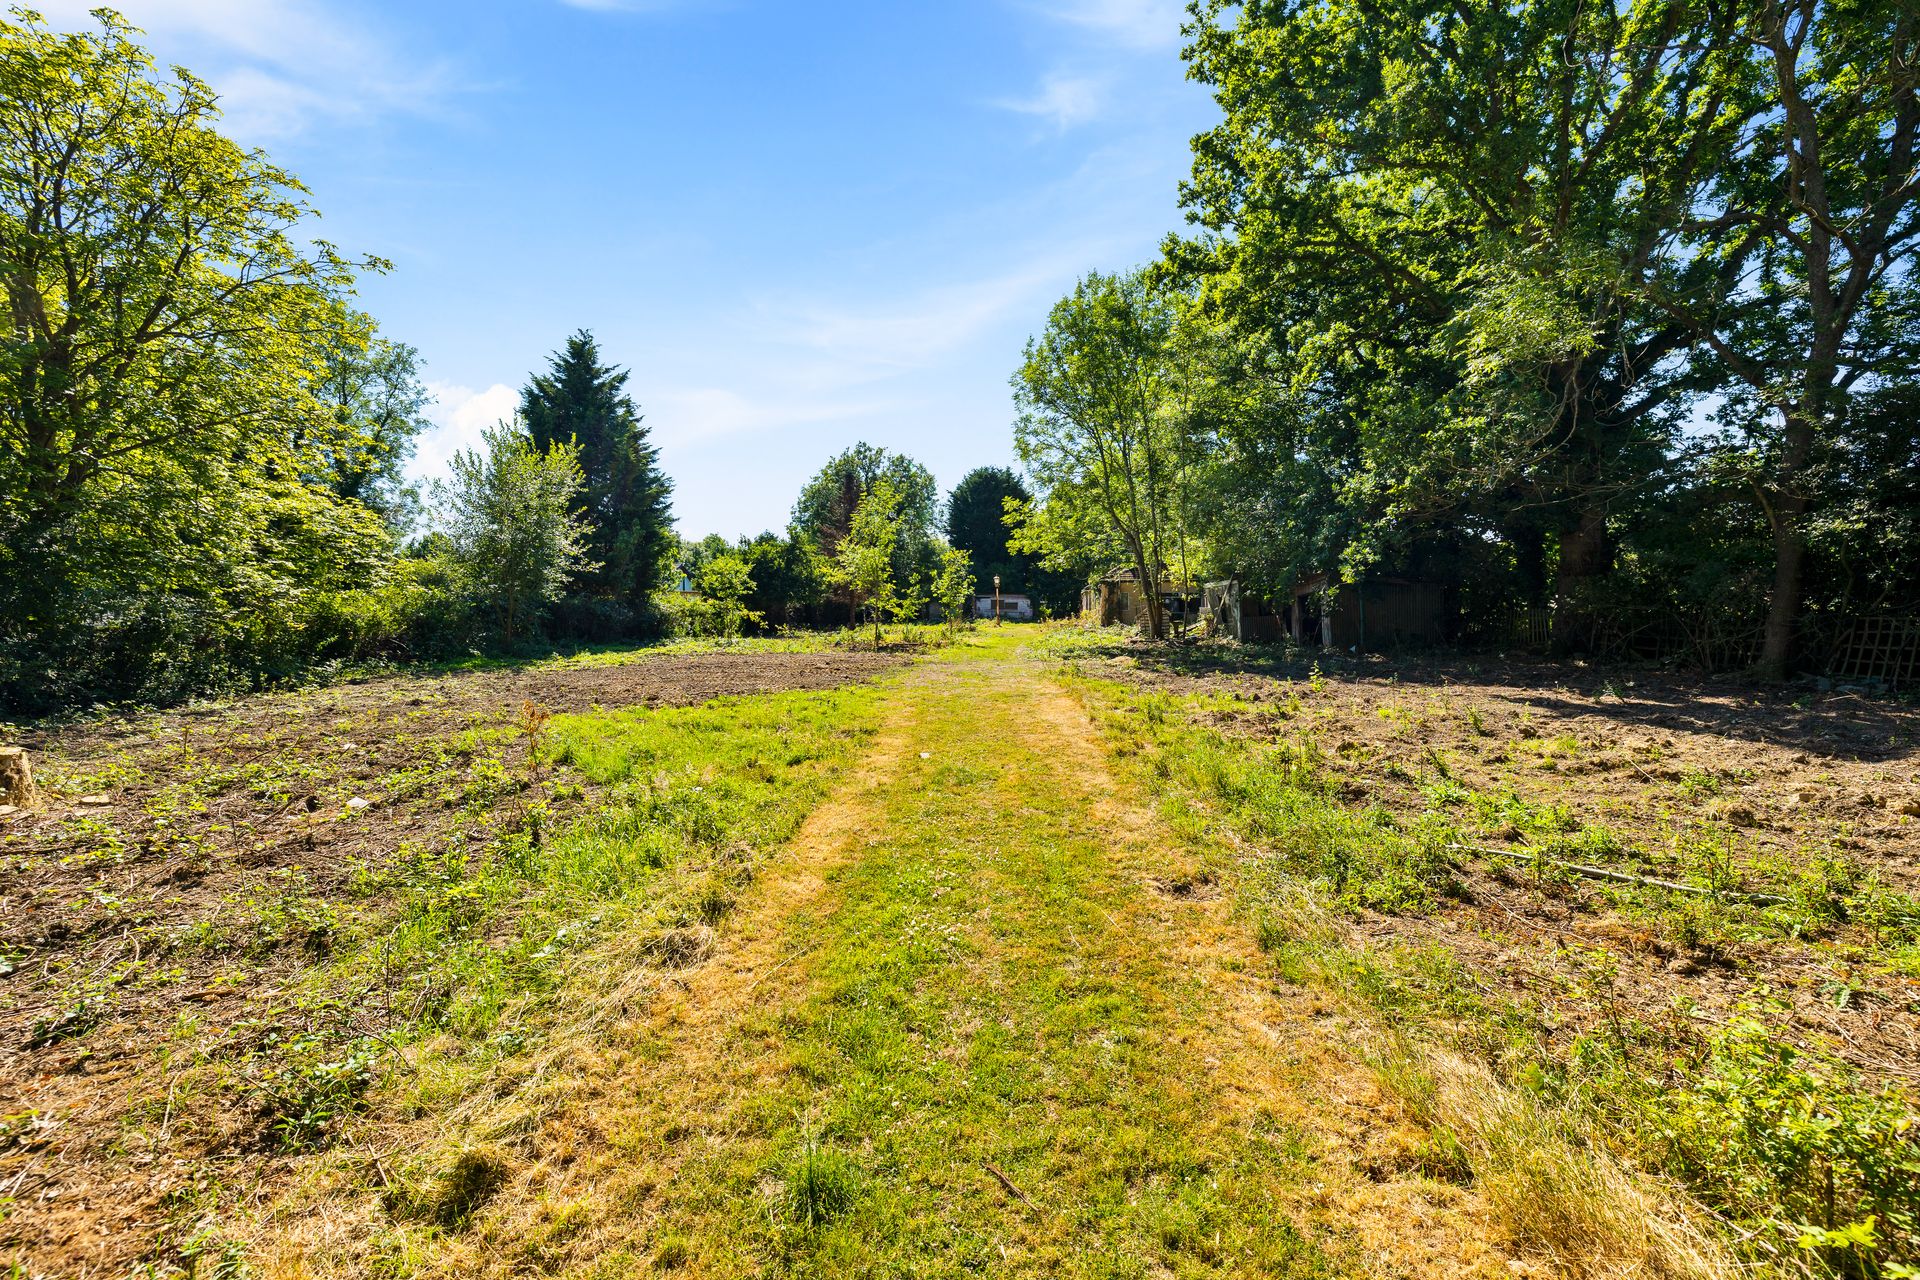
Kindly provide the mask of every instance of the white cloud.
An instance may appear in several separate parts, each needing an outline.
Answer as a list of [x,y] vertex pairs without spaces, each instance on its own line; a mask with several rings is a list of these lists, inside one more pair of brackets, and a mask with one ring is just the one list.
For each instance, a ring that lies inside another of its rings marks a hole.
[[774,340],[803,352],[811,361],[815,386],[849,386],[927,367],[948,353],[963,346],[1017,309],[1034,301],[1075,268],[1065,258],[1031,262],[1013,271],[976,281],[930,288],[906,299],[871,303],[821,302],[761,304]]
[[1109,81],[1104,77],[1054,72],[1045,77],[1038,92],[1030,98],[997,100],[993,105],[1009,110],[1048,119],[1057,130],[1063,131],[1098,118],[1108,99]]
[[756,433],[868,417],[899,408],[898,402],[878,399],[810,398],[790,392],[749,395],[729,388],[697,387],[658,391],[650,397],[644,413],[654,440],[665,449],[687,448],[743,433]]
[[479,392],[461,385],[430,381],[425,385],[434,402],[426,412],[432,425],[417,439],[415,453],[408,469],[412,480],[444,479],[454,452],[482,448],[482,432],[499,422],[511,420],[519,405],[519,393],[507,384],[497,383]]
[[[220,96],[227,132],[252,143],[298,134],[316,120],[338,123],[364,122],[394,112],[420,114],[437,110],[461,86],[450,65],[441,60],[417,61],[404,57],[388,34],[309,0],[118,0],[117,7],[145,36],[160,62],[183,64],[207,81]],[[43,0],[37,5],[55,24],[71,28],[91,25],[90,10],[97,0]]]
[[1042,6],[1043,12],[1061,21],[1087,29],[1115,42],[1142,49],[1165,47],[1178,42],[1185,11],[1182,0],[1058,0]]

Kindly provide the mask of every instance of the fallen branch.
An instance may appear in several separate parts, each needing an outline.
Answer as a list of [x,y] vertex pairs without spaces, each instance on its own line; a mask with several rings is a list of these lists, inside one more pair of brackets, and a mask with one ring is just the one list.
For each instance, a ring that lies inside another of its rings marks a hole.
[[1723,891],[1556,859],[1534,852],[1454,843],[1446,846],[1450,850],[1471,852],[1489,856],[1506,857],[1553,867],[1604,880],[1653,887],[1702,896],[1727,896],[1741,898],[1763,905],[1781,905],[1792,901],[1784,896],[1731,890]]
[[1003,1187],[1006,1191],[1030,1208],[1038,1211],[1039,1206],[1016,1185],[1003,1171],[990,1161],[982,1160],[982,1165]]

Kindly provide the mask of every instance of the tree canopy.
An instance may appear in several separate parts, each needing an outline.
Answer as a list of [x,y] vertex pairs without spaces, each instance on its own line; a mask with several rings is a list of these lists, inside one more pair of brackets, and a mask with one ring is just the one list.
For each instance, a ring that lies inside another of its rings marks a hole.
[[655,587],[673,547],[670,508],[671,483],[659,469],[657,454],[635,404],[625,391],[629,373],[604,363],[592,335],[581,329],[552,358],[547,373],[534,375],[522,392],[521,417],[535,446],[542,450],[567,441],[577,445],[585,481],[580,494],[581,510],[591,525],[587,551],[596,568],[582,574],[581,585],[588,592],[642,605]]
[[1032,501],[1032,494],[1016,473],[1005,467],[979,467],[965,475],[947,498],[945,527],[948,544],[968,555],[975,577],[975,592],[984,591],[995,575],[1000,575],[1005,592],[1027,592],[1032,558],[1010,549],[1011,530],[1007,522],[1009,500],[1017,510]]
[[[378,439],[327,395],[328,380],[344,361],[368,358],[371,324],[344,304],[356,270],[381,268],[376,259],[351,261],[325,242],[299,237],[309,213],[305,190],[294,176],[218,132],[214,94],[188,71],[161,76],[122,19],[98,10],[94,29],[62,34],[22,10],[0,21],[0,260],[7,271],[8,334],[0,350],[0,688],[29,706],[91,681],[100,692],[133,680],[161,688],[203,679],[234,647],[259,648],[297,622],[312,593],[376,587],[386,571],[390,541],[376,513],[341,488],[372,482],[406,431],[398,424]],[[168,674],[142,654],[169,653],[203,675]]]

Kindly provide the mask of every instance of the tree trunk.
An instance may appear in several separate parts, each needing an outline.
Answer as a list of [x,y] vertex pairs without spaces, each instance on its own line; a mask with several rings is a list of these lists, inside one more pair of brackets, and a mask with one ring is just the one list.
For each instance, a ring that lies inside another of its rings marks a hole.
[[1533,524],[1517,524],[1506,529],[1506,535],[1513,552],[1516,572],[1525,602],[1531,607],[1540,607],[1546,603],[1547,573],[1545,538],[1543,532]]
[[1762,498],[1770,524],[1776,561],[1774,578],[1763,634],[1762,652],[1755,671],[1763,679],[1776,682],[1786,680],[1794,648],[1802,595],[1806,543],[1805,518],[1813,505],[1806,493],[1806,470],[1813,451],[1818,400],[1814,412],[1788,412],[1785,417],[1782,454],[1777,492]]
[[1580,510],[1575,525],[1561,532],[1556,573],[1556,605],[1552,645],[1553,651],[1563,653],[1574,647],[1587,629],[1582,623],[1583,604],[1577,592],[1578,584],[1607,575],[1613,569],[1614,549],[1603,506],[1593,505]]
[[15,747],[0,747],[0,804],[26,807],[32,803],[35,791],[29,758],[23,748]]
[[1804,498],[1783,496],[1774,501],[1772,516],[1772,538],[1776,564],[1768,611],[1764,626],[1762,650],[1755,672],[1763,679],[1775,682],[1784,681],[1789,674],[1801,604],[1806,543],[1804,519],[1807,504]]
[[1603,507],[1591,506],[1580,511],[1575,525],[1561,534],[1557,574],[1560,592],[1564,595],[1572,582],[1603,576],[1612,570],[1614,559],[1614,550]]
[[1800,606],[1805,540],[1798,519],[1781,522],[1773,534],[1776,567],[1757,673],[1763,680],[1783,682],[1788,676]]

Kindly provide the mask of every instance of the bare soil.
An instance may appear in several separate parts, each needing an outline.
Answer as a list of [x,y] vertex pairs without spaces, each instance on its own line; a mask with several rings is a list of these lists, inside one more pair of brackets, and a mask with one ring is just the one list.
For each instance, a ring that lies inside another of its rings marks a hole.
[[[513,814],[534,775],[528,734],[546,713],[692,705],[727,695],[827,688],[869,677],[904,660],[879,654],[753,652],[655,656],[621,664],[378,679],[171,712],[31,730],[23,736],[44,790],[33,808],[0,815],[0,1254],[27,1247],[36,1259],[85,1259],[90,1271],[125,1271],[165,1217],[176,1216],[209,1166],[258,1173],[275,1161],[260,1113],[213,1098],[175,1098],[182,1064],[236,1054],[266,1031],[297,1033],[284,997],[333,950],[338,922],[328,907],[378,914],[355,883],[400,856],[437,847]],[[587,788],[564,775],[541,779],[558,819],[593,803]],[[320,1014],[374,1035],[378,1018],[361,993]],[[287,903],[321,905],[310,915],[276,909]]]
[[[1315,743],[1345,805],[1384,808],[1405,826],[1439,811],[1471,833],[1462,841],[1494,852],[1460,851],[1453,892],[1430,913],[1356,913],[1355,936],[1377,942],[1444,946],[1465,965],[1483,991],[1533,1004],[1549,1038],[1565,1041],[1614,1016],[1672,1029],[1679,1041],[1726,1020],[1754,998],[1784,1001],[1795,1037],[1852,1062],[1869,1079],[1920,1080],[1920,985],[1912,956],[1889,957],[1875,925],[1845,921],[1783,937],[1741,925],[1759,909],[1739,892],[1805,892],[1792,878],[1822,863],[1911,899],[1920,893],[1920,707],[1849,692],[1766,688],[1735,680],[1494,660],[1322,659],[1318,668],[1251,647],[1199,645],[1184,650],[1133,646],[1098,670],[1146,689],[1184,695],[1228,694],[1245,703],[1200,712],[1201,719],[1235,736]],[[1511,794],[1536,812],[1558,806],[1571,832],[1604,827],[1622,848],[1607,864],[1632,874],[1699,880],[1687,850],[1723,849],[1732,889],[1718,904],[1736,929],[1693,938],[1666,913],[1702,899],[1570,873],[1538,877],[1532,864],[1497,853],[1537,848],[1535,836],[1435,798],[1440,779],[1481,795]]]

